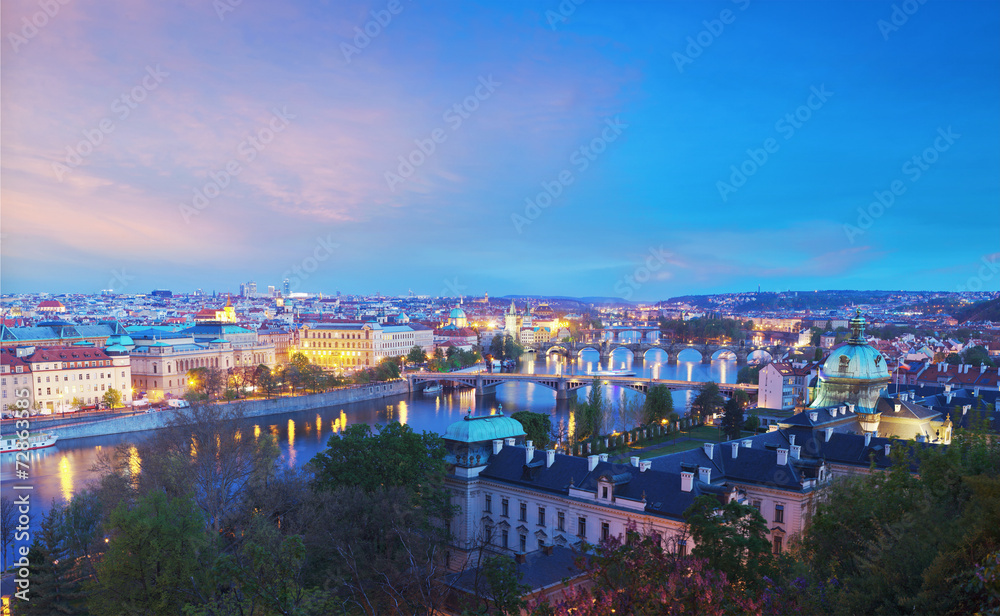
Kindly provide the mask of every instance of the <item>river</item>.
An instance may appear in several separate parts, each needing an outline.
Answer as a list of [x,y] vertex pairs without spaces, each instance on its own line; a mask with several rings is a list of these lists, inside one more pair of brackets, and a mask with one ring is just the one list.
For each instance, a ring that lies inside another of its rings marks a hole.
[[[496,394],[477,398],[471,389],[444,392],[436,396],[419,393],[255,419],[261,429],[276,435],[282,451],[281,463],[293,467],[306,463],[324,448],[329,437],[352,423],[382,424],[395,421],[410,425],[413,429],[442,433],[471,409],[475,414],[488,413],[501,407],[506,414],[524,410],[550,414],[554,425],[567,425],[571,420],[568,401],[556,401],[554,390],[528,383],[509,383],[497,387]],[[52,501],[66,501],[96,477],[91,470],[100,452],[124,442],[138,442],[151,434],[139,432],[71,440],[57,443],[54,447],[30,452],[30,480],[35,514],[46,509]],[[737,368],[734,360],[715,360],[710,364],[701,364],[697,352],[683,352],[677,365],[666,365],[666,356],[659,350],[648,351],[644,361],[633,364],[631,352],[618,349],[609,361],[602,364],[596,351],[584,351],[578,359],[569,361],[556,355],[548,357],[525,354],[518,371],[531,374],[584,374],[594,370],[631,368],[644,377],[697,381],[736,382]],[[1,487],[4,494],[10,495],[15,471],[15,453],[0,454]],[[615,407],[623,393],[629,400],[643,395],[626,388],[604,387],[604,397]],[[689,390],[674,392],[675,408],[683,415],[693,394]],[[610,416],[608,430],[619,428]],[[577,391],[580,397],[588,395],[588,387]]]

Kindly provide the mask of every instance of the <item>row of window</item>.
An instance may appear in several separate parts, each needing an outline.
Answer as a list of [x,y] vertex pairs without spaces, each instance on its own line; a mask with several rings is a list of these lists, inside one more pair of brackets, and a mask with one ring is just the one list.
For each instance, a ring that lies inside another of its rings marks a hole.
[[[78,380],[90,380],[92,374],[88,373],[85,375],[77,375],[73,374],[69,375],[63,375],[62,380],[66,382]],[[112,374],[110,372],[106,374],[102,372],[99,376],[95,376],[95,380],[97,379],[112,378]],[[56,383],[60,381],[59,375],[55,375],[54,380]],[[37,376],[37,383],[42,383],[42,376]],[[45,382],[50,382],[50,376],[45,376]],[[2,384],[6,386],[6,379],[2,379]],[[125,371],[122,371],[121,376],[125,379]],[[17,384],[16,378],[14,384]]]
[[[784,504],[775,504],[774,508],[773,523],[784,523]],[[753,501],[753,507],[763,514],[762,509],[762,504],[760,500],[755,500],[757,501]]]
[[[64,388],[56,388],[56,395],[65,394],[77,393],[76,385],[72,388],[72,392],[68,386]],[[50,396],[52,395],[52,387],[45,387],[45,395]],[[92,389],[87,391],[97,391],[98,385],[93,385]],[[100,391],[105,391],[105,384],[100,384]],[[42,396],[42,388],[38,388],[38,396]],[[83,386],[81,386],[81,393],[84,391]]]
[[[51,364],[53,370],[76,368],[85,368],[111,366],[112,362],[109,360],[94,360],[96,361],[68,362],[59,362]],[[33,370],[49,370],[49,364],[35,364]],[[20,366],[18,366],[18,372],[20,372]]]
[[[577,537],[586,538],[587,528],[587,520],[585,516],[579,516],[578,520]],[[566,521],[565,512],[557,511],[556,520],[556,529],[560,531],[566,531]],[[546,513],[546,508],[543,506],[537,506],[537,526],[545,526],[547,522]],[[527,522],[528,511],[527,510],[527,503],[519,503],[519,513],[518,520],[522,522]],[[501,509],[500,513],[501,517],[509,517],[509,499],[505,497],[501,499]],[[485,494],[484,511],[487,513],[493,513],[492,500],[492,494]],[[601,540],[609,538],[610,528],[609,523],[603,521],[602,525]]]

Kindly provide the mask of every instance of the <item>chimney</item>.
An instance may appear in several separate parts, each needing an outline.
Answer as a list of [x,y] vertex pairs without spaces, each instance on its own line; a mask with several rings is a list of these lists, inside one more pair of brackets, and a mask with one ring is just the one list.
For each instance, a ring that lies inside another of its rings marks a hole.
[[516,438],[510,437],[506,439],[506,445],[510,446],[514,446],[516,443]]
[[526,563],[526,555],[523,553],[519,553],[515,554],[515,560],[518,564],[522,564]]
[[587,456],[588,464],[588,471],[593,471],[597,465],[599,460],[599,456],[595,454]]
[[685,492],[691,492],[692,488],[693,478],[693,473],[684,471],[680,473],[681,477],[681,490]]
[[650,468],[651,466],[651,461],[649,460],[643,460],[639,462],[639,470],[640,472],[644,472]]
[[782,466],[786,465],[788,458],[789,450],[785,448],[777,448],[777,465]]
[[638,467],[639,465],[639,460],[640,460],[639,456],[631,456],[630,458],[630,462],[633,467]]
[[739,442],[733,442],[732,445],[732,458],[735,459],[738,457],[738,454],[740,446]]
[[790,445],[795,445],[795,438],[796,438],[794,434],[790,435],[789,436]]
[[945,393],[946,404],[950,404],[951,401],[954,393],[948,392]]
[[839,409],[839,413],[842,415],[846,415],[847,411],[847,407],[842,405],[843,406],[838,407]]
[[984,364],[980,364],[980,374],[981,374],[985,373],[986,369],[986,365]]
[[553,551],[553,546],[551,545],[543,545],[542,550],[544,555],[549,556],[551,556]]
[[978,397],[980,393],[980,387],[976,386],[975,388],[974,386],[974,393],[973,391],[974,397]]
[[552,449],[546,451],[546,467],[548,468],[552,466],[555,460],[555,456],[556,452]]
[[855,404],[849,402],[846,406],[849,413],[854,413],[855,411]]
[[750,439],[746,439],[742,441],[742,446],[746,448],[751,448],[752,446],[752,442]]
[[609,459],[609,454],[605,453],[602,453],[598,455],[601,462],[607,462]]
[[711,477],[712,471],[710,467],[699,467],[699,480],[705,484],[711,483]]
[[531,440],[526,442],[525,454],[526,452],[526,460],[525,464],[529,464],[533,461],[535,449]]
[[790,449],[791,457],[794,459],[800,459],[801,446],[793,445]]
[[832,435],[834,431],[833,428],[827,428],[825,431],[825,440],[826,442],[830,442]]
[[502,439],[494,439],[493,442],[493,454],[498,454],[502,449],[504,444]]
[[884,452],[886,457],[890,456],[890,451],[891,447],[890,443],[886,443],[885,445],[884,443]]
[[714,447],[714,443],[703,443],[703,448],[705,453],[709,459],[713,459]]
[[945,392],[950,392],[951,390],[951,385],[950,383],[946,383],[945,386]]
[[897,401],[898,402],[894,402],[894,411],[895,413],[899,413],[901,409],[901,403]]
[[937,372],[942,372],[943,368],[943,364],[942,363],[938,363],[937,366]]
[[963,416],[967,414],[967,413],[971,407],[971,405],[963,405],[962,408],[962,412]]
[[871,432],[865,432],[865,445],[866,447],[870,445],[872,434]]
[[814,423],[817,422],[818,418],[818,412],[814,411],[810,412],[809,413],[809,417],[810,421]]

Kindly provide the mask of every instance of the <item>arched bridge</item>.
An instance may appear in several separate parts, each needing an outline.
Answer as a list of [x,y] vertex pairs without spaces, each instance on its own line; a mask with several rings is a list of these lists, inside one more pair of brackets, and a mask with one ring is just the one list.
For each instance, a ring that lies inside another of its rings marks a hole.
[[[511,373],[488,373],[484,372],[464,373],[422,372],[406,373],[410,391],[422,389],[427,383],[434,382],[447,383],[475,388],[477,395],[484,395],[500,384],[514,382],[533,383],[555,390],[557,399],[565,399],[570,397],[570,393],[591,384],[596,378],[605,383],[629,388],[644,394],[653,386],[663,385],[672,390],[700,388],[705,383],[691,381],[619,376],[523,374]],[[756,384],[717,383],[721,393],[730,395],[736,390],[743,390],[752,397],[756,395],[758,388]]]
[[599,352],[602,360],[608,359],[615,350],[624,348],[630,350],[637,361],[642,360],[646,352],[653,349],[661,349],[667,356],[667,364],[678,364],[678,355],[682,350],[693,349],[700,353],[702,363],[711,363],[713,356],[721,351],[732,353],[736,358],[738,365],[746,364],[749,355],[758,350],[768,354],[772,360],[777,360],[790,350],[779,345],[767,346],[710,343],[706,344],[673,342],[661,344],[641,343],[621,343],[605,341],[600,343],[575,342],[571,343],[559,342],[549,342],[538,345],[538,352],[547,354],[554,353],[575,357],[583,350],[590,349]]

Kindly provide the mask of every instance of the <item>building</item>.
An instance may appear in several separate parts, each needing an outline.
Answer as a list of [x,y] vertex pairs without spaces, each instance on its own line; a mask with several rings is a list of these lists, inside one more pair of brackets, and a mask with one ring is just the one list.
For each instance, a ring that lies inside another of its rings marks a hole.
[[10,348],[21,346],[66,346],[80,343],[84,343],[98,347],[103,347],[110,336],[126,331],[117,322],[113,321],[102,322],[96,325],[78,325],[68,321],[60,320],[43,322],[31,327],[9,327],[5,325],[0,326],[0,348]]
[[20,399],[25,399],[29,408],[33,407],[34,401],[31,368],[30,362],[25,359],[26,349],[5,348],[0,350],[0,406],[5,417],[18,408],[14,404]]
[[864,319],[858,314],[851,322],[853,334],[847,345],[835,350],[819,370],[819,391],[814,405],[781,421],[767,433],[646,460],[633,457],[628,464],[613,464],[606,454],[579,457],[535,448],[518,422],[502,415],[468,416],[450,426],[444,436],[450,472],[445,482],[459,511],[455,521],[452,566],[458,568],[477,563],[470,562],[484,545],[487,552],[523,555],[592,543],[623,534],[628,524],[659,532],[671,548],[681,553],[694,548],[686,532],[684,513],[698,495],[712,496],[721,504],[736,500],[757,508],[766,521],[770,543],[777,554],[809,524],[822,490],[834,477],[890,468],[893,439],[900,437],[947,444],[950,440],[951,421],[938,421],[939,412],[908,392],[888,392],[889,377],[882,354],[863,342]]
[[300,351],[312,362],[326,369],[357,369],[375,366],[383,359],[407,354],[415,346],[419,346],[427,353],[433,352],[434,342],[434,332],[430,328],[414,323],[402,325],[381,325],[376,322],[357,322],[315,323],[304,325],[299,329]]
[[769,409],[782,410],[792,409],[798,406],[807,406],[811,401],[810,386],[818,373],[818,364],[802,362],[773,362],[762,367],[758,374],[758,406]]
[[263,327],[257,330],[258,341],[262,344],[267,345],[272,345],[274,349],[275,364],[284,364],[289,362],[292,353],[295,345],[295,335],[291,332],[279,327]]
[[[113,388],[121,394],[121,401],[124,406],[132,403],[130,359],[124,348],[116,345],[104,349],[83,345],[76,345],[68,347],[24,347],[3,350],[5,368],[14,367],[13,378],[17,378],[17,368],[22,368],[22,373],[30,378],[32,406],[44,414],[74,411],[73,399],[79,399],[83,406],[94,406],[100,404],[106,392]],[[11,381],[11,387],[24,384]],[[30,372],[25,368],[24,364],[30,365]]]

